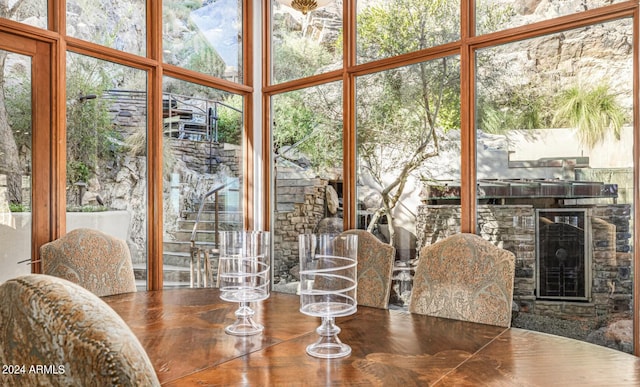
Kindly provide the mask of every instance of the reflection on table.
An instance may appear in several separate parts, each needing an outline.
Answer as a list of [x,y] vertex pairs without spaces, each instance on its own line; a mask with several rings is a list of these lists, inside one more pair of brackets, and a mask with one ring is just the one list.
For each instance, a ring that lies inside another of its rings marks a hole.
[[385,385],[502,385],[506,386],[593,385],[640,385],[640,359],[625,353],[572,339],[519,329],[511,329],[410,314],[405,312],[362,307],[353,315],[337,319],[341,329],[340,338],[352,346],[352,354],[345,358],[328,360],[310,357],[305,352],[306,346],[315,340],[318,320],[299,313],[300,302],[298,296],[273,292],[269,299],[256,304],[256,315],[266,328],[262,334],[248,337],[236,337],[225,334],[224,327],[234,320],[235,304],[220,301],[218,289],[176,289],[125,294],[103,298],[123,317],[144,346],[162,383],[173,386],[196,385]]

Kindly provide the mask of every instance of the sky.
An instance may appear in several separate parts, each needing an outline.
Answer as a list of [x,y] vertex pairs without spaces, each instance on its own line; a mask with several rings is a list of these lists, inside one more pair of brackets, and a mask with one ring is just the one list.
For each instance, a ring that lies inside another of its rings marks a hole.
[[240,48],[239,43],[241,32],[241,10],[238,6],[238,0],[216,0],[205,6],[196,10],[191,13],[191,18],[214,48],[222,58],[227,66],[238,68],[238,53]]

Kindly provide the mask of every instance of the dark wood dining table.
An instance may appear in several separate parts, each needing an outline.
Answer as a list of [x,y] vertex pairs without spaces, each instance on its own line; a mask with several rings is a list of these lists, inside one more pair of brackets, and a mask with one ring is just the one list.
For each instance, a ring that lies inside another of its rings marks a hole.
[[349,386],[353,385],[412,386],[640,386],[640,359],[632,355],[581,341],[527,330],[500,327],[360,306],[354,315],[335,319],[341,330],[340,339],[353,348],[349,357],[337,359],[320,359],[307,355],[304,348],[316,340],[320,319],[301,314],[299,296],[273,292],[268,299],[252,305],[256,311],[255,319],[266,327],[261,334],[245,337],[230,336],[223,329],[235,320],[234,313],[238,305],[220,300],[218,288],[172,289],[122,294],[103,298],[127,323],[143,345],[162,384],[168,386],[299,386]]

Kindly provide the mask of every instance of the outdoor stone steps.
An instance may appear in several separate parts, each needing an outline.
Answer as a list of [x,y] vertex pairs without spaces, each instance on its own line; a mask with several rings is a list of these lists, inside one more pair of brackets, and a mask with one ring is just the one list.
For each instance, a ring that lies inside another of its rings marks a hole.
[[[178,267],[189,267],[191,258],[190,252],[180,252],[168,251],[164,250],[163,253],[163,265],[172,265]],[[198,244],[198,247],[202,249],[202,250],[207,249],[209,252],[210,256],[217,255],[219,250],[212,244]]]
[[[173,239],[165,238],[163,245],[163,281],[164,287],[190,287],[191,242],[190,241],[197,216],[197,209],[183,214],[184,218],[178,221],[177,225],[178,229],[172,233]],[[205,203],[201,212],[196,235],[196,246],[201,249],[209,249],[213,265],[217,264],[216,260],[217,250],[215,243],[215,235],[216,203]],[[233,206],[225,205],[227,199],[223,192],[218,198],[217,210],[218,231],[242,229],[243,221],[242,211],[234,210]],[[144,288],[146,277],[146,265],[142,263],[134,264],[134,270],[138,284]]]
[[185,267],[189,267],[190,263],[191,256],[190,252],[180,252],[168,251],[164,250],[163,253],[163,264],[165,267],[172,266],[184,268]]
[[[196,234],[196,239],[195,237],[196,242],[205,242],[214,243],[216,238],[216,232],[212,230],[198,230]],[[175,238],[180,241],[190,240],[193,231],[177,231],[173,233]]]
[[[242,223],[242,219],[230,221],[219,221],[218,226],[220,230],[233,230],[241,228]],[[215,224],[213,220],[202,220],[202,218],[198,224],[198,232],[203,231],[213,231],[215,228]],[[179,231],[185,231],[191,233],[195,224],[195,220],[182,220],[178,222]],[[190,234],[188,239],[190,238]]]
[[[191,238],[198,211],[185,213],[185,219],[178,221],[178,229],[172,233],[174,240],[164,240],[163,245],[163,279],[165,287],[177,287],[190,286]],[[201,214],[196,235],[196,246],[202,249],[209,249],[214,265],[217,249],[214,243],[215,239],[214,222],[215,216],[213,212],[214,206],[210,204],[206,204]],[[242,228],[242,211],[231,211],[227,210],[218,212],[218,225],[219,231],[230,230],[237,230]],[[142,268],[145,272],[138,275],[145,279],[146,268]],[[224,198],[219,197],[222,203]]]
[[[163,287],[190,286],[190,269],[188,265],[186,267],[164,264],[163,269]],[[136,280],[137,287],[146,287],[146,275],[147,271],[146,264],[143,263],[133,264],[134,273]]]
[[[234,211],[226,210],[224,211],[218,211],[218,220],[220,223],[237,222],[242,220],[242,211]],[[216,215],[214,211],[203,211],[200,215],[200,222],[213,222]],[[190,212],[185,214],[185,219],[180,222],[195,222],[197,216],[197,212]]]
[[[188,239],[185,241],[179,240],[173,241],[165,241],[163,244],[163,254],[172,253],[185,253],[189,254],[191,250],[191,243]],[[195,246],[202,247],[208,247],[206,246],[214,247],[212,242],[202,241],[197,241]]]

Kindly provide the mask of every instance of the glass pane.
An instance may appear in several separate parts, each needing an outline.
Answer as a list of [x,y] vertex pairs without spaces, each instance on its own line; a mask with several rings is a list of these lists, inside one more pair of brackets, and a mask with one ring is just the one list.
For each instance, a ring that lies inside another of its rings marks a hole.
[[567,0],[559,0],[528,2],[516,2],[500,0],[476,0],[476,16],[477,20],[476,33],[479,35],[494,32],[504,29],[526,25],[541,21],[547,20],[562,16],[581,12],[625,1],[626,0],[583,0],[579,1]]
[[342,68],[342,2],[334,2],[303,15],[301,12],[272,0],[272,29],[271,33],[273,65],[271,79],[273,84],[289,81]]
[[[516,254],[515,306],[520,309],[513,321],[514,326],[568,336],[632,353],[633,231],[634,124],[633,119],[633,53],[625,43],[633,40],[633,23],[630,18],[478,51],[477,57],[478,91],[477,101],[478,229],[481,235]],[[563,42],[562,50],[558,50],[558,42]]]
[[47,0],[30,0],[26,1],[22,1],[17,1],[5,2],[10,4],[8,5],[3,5],[0,9],[0,18],[4,18],[16,21],[36,27],[47,29]]
[[163,5],[163,60],[167,63],[239,83],[243,83],[242,70],[242,39],[243,35],[242,16],[242,2],[235,0],[197,1],[187,2],[179,0],[164,0]]
[[[243,230],[242,183],[243,160],[242,147],[244,125],[243,120],[243,98],[239,95],[171,78],[165,77],[163,99],[164,141],[163,151],[164,219],[164,287],[209,286],[216,283],[217,263],[217,250],[220,231]],[[190,269],[192,256],[199,258],[194,263],[194,270]],[[210,264],[205,271],[205,261]]]
[[429,61],[359,77],[356,84],[357,104],[357,176],[358,228],[366,229],[383,241],[395,246],[397,256],[390,305],[401,308],[407,308],[410,294],[413,263],[417,257],[417,244],[421,241],[420,215],[421,191],[447,184],[442,182],[459,182],[460,176],[460,83],[459,56],[454,56]]
[[30,273],[32,225],[31,221],[32,175],[32,104],[31,57],[0,51],[0,63],[4,64],[2,71],[3,85],[0,95],[0,159],[0,238],[0,283],[14,277]]
[[67,0],[66,25],[68,35],[115,49],[142,56],[146,55],[146,9],[145,0],[132,0],[125,2],[113,0],[90,1],[74,0]]
[[357,63],[363,63],[416,51],[459,40],[460,36],[460,6],[458,0],[425,1],[421,0],[368,1],[358,1],[357,20]]
[[147,241],[147,161],[146,152],[147,130],[146,72],[69,52],[67,56],[67,181],[67,231],[82,227],[97,229],[126,241],[129,246],[139,288],[144,289],[146,285]]
[[272,142],[274,170],[273,192],[274,196],[272,233],[273,255],[273,290],[291,293],[296,293],[298,277],[295,272],[299,261],[298,248],[298,235],[304,233],[341,232],[343,228],[342,190],[343,176],[342,82],[337,82],[276,95],[272,98],[273,124]]

